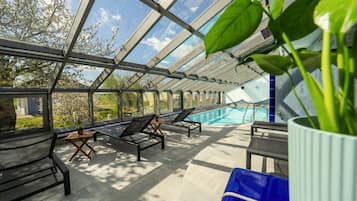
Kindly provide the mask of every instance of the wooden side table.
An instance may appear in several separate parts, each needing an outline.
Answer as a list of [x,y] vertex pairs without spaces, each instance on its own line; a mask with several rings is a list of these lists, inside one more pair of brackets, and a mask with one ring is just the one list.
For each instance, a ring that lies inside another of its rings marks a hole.
[[[66,141],[72,144],[76,149],[75,153],[73,154],[69,160],[70,161],[80,152],[82,152],[87,158],[91,159],[90,153],[95,152],[95,150],[87,143],[89,139],[93,137],[95,141],[96,139],[96,131],[83,131],[83,134],[79,135],[76,130],[73,132],[69,133],[69,135],[65,137],[65,141]],[[86,146],[91,150],[88,153],[83,150],[83,147]],[[76,141],[80,141],[81,143],[79,146],[76,142]]]
[[165,121],[161,119],[153,119],[150,124],[150,126],[154,133],[162,135],[164,135],[164,134],[160,128],[160,127]]

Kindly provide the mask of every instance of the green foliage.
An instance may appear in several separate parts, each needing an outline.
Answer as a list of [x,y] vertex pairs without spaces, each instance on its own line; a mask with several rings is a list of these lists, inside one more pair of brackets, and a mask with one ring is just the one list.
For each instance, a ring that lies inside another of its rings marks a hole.
[[257,28],[262,18],[262,14],[260,6],[260,2],[256,0],[242,0],[238,1],[234,1],[219,18],[212,28],[207,34],[204,41],[206,48],[206,53],[207,55],[233,46],[243,41],[254,32]]
[[[357,24],[357,1],[353,0],[296,0],[283,11],[282,11],[284,0],[272,0],[270,12],[266,10],[259,2],[253,1],[249,3],[245,0],[235,0],[227,9],[209,32],[210,34],[205,37],[206,51],[207,55],[219,51],[235,46],[248,38],[259,25],[256,21],[248,25],[240,20],[223,20],[226,19],[233,19],[239,16],[246,16],[255,13],[259,19],[263,12],[269,16],[269,28],[273,35],[279,45],[286,44],[286,48],[292,53],[287,56],[256,54],[251,55],[244,61],[246,62],[252,59],[266,72],[276,75],[287,74],[291,82],[294,94],[306,113],[312,126],[316,127],[306,109],[297,95],[293,82],[289,73],[289,69],[296,67],[300,70],[302,76],[306,84],[316,110],[319,123],[320,129],[333,132],[357,135],[357,126],[355,122],[357,118],[357,113],[354,98],[355,57],[357,54],[357,34],[351,28]],[[314,31],[319,26],[323,31],[323,45],[322,52],[315,52],[308,50],[296,50],[291,41],[299,39]],[[322,75],[322,87],[312,76],[308,71],[308,68],[320,68]],[[338,68],[339,84],[336,89],[333,81],[332,64],[336,64]],[[351,31],[354,38],[354,42],[352,46],[352,54],[347,44],[346,39],[346,32]],[[331,46],[332,38],[336,38],[337,46],[337,53],[331,52]],[[248,9],[247,5],[260,9]]]

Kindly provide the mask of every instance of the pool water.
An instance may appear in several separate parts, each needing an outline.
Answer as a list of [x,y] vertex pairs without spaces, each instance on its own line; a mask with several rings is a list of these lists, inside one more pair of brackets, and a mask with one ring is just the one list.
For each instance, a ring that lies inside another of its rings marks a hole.
[[256,108],[248,107],[225,107],[223,108],[219,108],[191,115],[186,118],[188,120],[200,122],[207,125],[233,125],[247,123],[255,121],[267,121],[268,115],[268,109],[264,107],[254,107]]

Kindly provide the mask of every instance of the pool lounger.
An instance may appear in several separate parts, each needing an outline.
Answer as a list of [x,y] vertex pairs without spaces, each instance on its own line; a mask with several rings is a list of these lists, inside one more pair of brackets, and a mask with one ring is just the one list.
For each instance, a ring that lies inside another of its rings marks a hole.
[[99,133],[110,137],[114,139],[123,141],[130,145],[136,146],[137,150],[137,160],[140,161],[141,159],[141,151],[142,151],[158,144],[161,144],[161,149],[164,149],[164,136],[149,132],[145,129],[153,119],[156,115],[150,115],[146,116],[133,118],[131,122],[125,125],[116,124],[97,128],[93,129]]
[[186,128],[188,132],[188,137],[190,137],[191,131],[196,129],[200,129],[199,130],[200,133],[202,130],[202,126],[200,122],[185,120],[186,117],[192,113],[195,109],[196,108],[191,108],[189,109],[185,109],[180,112],[176,118],[172,120],[166,119],[164,117],[165,121],[164,124],[184,128]]

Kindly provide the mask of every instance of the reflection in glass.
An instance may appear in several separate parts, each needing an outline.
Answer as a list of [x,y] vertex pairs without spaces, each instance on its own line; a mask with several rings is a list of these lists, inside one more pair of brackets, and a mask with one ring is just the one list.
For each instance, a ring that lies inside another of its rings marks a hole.
[[140,104],[139,99],[140,93],[136,92],[123,92],[122,95],[122,107],[123,118],[133,117],[141,115],[140,110]]
[[116,0],[95,1],[95,2],[83,28],[75,45],[75,51],[83,52],[83,53],[101,56],[113,57],[131,36],[149,12],[150,8],[138,1],[126,0],[122,0],[119,2]]
[[192,106],[192,96],[190,92],[184,92],[184,108],[191,108]]
[[179,92],[175,92],[177,93],[173,93],[173,107],[174,111],[182,110],[181,109],[181,93]]
[[142,64],[146,64],[151,59],[177,36],[177,34],[183,30],[183,28],[174,22],[165,17],[163,17],[144,38],[140,42],[133,50],[128,56],[125,61],[137,63]]
[[95,122],[107,121],[115,119],[118,119],[118,97],[117,93],[94,93],[93,98],[93,104],[94,118]]
[[40,60],[30,59],[19,57],[8,56],[4,55],[0,55],[0,87],[13,88],[48,88],[49,84],[53,77],[53,73],[55,66],[59,63]]
[[156,109],[156,105],[155,102],[156,104],[155,98],[156,100],[156,96],[155,92],[145,92],[143,95],[144,114],[144,115],[149,114],[155,114]]
[[169,96],[168,92],[160,92],[159,96],[160,104],[160,112],[161,114],[165,113],[170,112],[169,101],[168,95]]
[[85,65],[71,64],[67,64],[69,65],[66,65],[63,71],[56,87],[61,88],[86,88],[90,87],[93,82],[95,81],[98,76],[103,70],[103,68],[99,68]]
[[188,70],[195,65],[201,61],[205,59],[205,52],[200,53],[199,55],[192,59],[187,63],[181,67],[176,71],[180,72],[184,72]]
[[54,126],[55,128],[62,127],[74,126],[78,123],[78,119],[82,125],[90,122],[89,116],[88,95],[87,93],[52,93],[53,105],[53,112]]
[[30,42],[50,47],[63,48],[68,34],[75,16],[80,1],[66,0],[50,0],[52,1],[44,0],[2,0],[0,4],[0,14],[1,18],[0,23],[0,37],[8,39]]
[[12,132],[18,130],[30,129],[37,128],[41,128],[44,126],[43,121],[43,101],[41,97],[35,97],[35,96],[20,98],[13,98],[1,96],[0,99],[0,132]]

